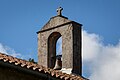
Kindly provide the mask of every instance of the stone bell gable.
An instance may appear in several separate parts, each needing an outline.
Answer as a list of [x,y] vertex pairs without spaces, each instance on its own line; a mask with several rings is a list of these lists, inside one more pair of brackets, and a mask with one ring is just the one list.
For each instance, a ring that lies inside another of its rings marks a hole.
[[56,43],[59,38],[62,37],[62,68],[70,68],[72,69],[72,73],[75,73],[81,75],[82,73],[82,66],[81,49],[81,27],[82,25],[76,22],[70,20],[69,21],[67,17],[62,16],[61,11],[63,10],[61,9],[60,9],[56,12],[58,12],[57,16],[50,18],[50,20],[45,24],[47,25],[43,26],[41,30],[37,32],[38,36],[38,64],[41,64],[46,67],[53,68],[54,68],[56,59]]
[[51,18],[50,19],[42,28],[41,31],[42,31],[53,28],[57,27],[66,23],[70,22],[72,21],[68,20],[68,18],[63,16],[55,16]]

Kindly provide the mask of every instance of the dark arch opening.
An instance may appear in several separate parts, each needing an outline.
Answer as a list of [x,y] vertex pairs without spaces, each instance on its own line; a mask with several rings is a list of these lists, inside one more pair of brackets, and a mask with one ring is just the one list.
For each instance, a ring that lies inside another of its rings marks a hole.
[[57,48],[56,50],[56,45],[58,40],[61,36],[62,35],[58,32],[54,32],[51,34],[50,35],[48,39],[48,67],[50,68],[54,68],[56,60],[57,52],[56,53]]

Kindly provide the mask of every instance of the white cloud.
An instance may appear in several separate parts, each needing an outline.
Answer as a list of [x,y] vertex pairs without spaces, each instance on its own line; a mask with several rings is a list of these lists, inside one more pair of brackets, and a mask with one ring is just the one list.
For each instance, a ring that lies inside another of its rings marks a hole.
[[[21,53],[19,53],[16,51],[13,48],[10,47],[2,44],[2,43],[0,43],[0,52],[4,54],[10,55],[14,57],[21,58],[21,59],[29,60],[29,58],[33,58],[34,60],[37,61],[37,58],[36,57],[34,57],[35,54],[32,53],[29,53],[29,54],[24,54],[24,53],[21,54]],[[36,56],[37,56],[37,55]]]
[[7,53],[3,45],[0,43],[0,52],[3,53]]
[[86,60],[90,60],[95,58],[101,50],[102,46],[102,45],[101,41],[100,36],[97,35],[92,33],[93,34],[89,34],[85,31],[83,31],[82,34],[82,40],[83,38],[82,43],[82,50],[83,48],[82,53],[84,53],[83,56],[84,54],[84,58],[82,59]]
[[83,46],[82,44],[83,48],[83,62],[84,66],[83,70],[84,76],[85,74],[88,78],[89,77],[90,80],[120,80],[120,68],[119,70],[120,66],[120,42],[116,45],[109,45],[105,46],[102,42],[102,41],[101,37],[95,34],[91,34],[86,32],[87,31],[83,31]]
[[19,53],[15,53],[17,52],[13,49],[7,46],[4,46],[4,45],[0,43],[0,52],[5,54],[10,55],[14,57],[18,57],[21,58],[23,56]]

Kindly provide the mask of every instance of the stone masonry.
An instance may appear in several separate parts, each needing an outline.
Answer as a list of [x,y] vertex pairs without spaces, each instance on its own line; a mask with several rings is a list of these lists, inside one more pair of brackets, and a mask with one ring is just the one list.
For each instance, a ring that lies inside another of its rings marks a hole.
[[[82,73],[82,66],[81,49],[81,27],[82,25],[73,21],[67,20],[69,19],[61,15],[57,15],[57,16],[51,18],[48,22],[41,30],[37,32],[38,36],[38,64],[45,66],[45,67],[54,68],[55,64],[56,56],[56,43],[59,38],[62,37],[62,68],[72,68],[72,73],[75,73],[81,75]],[[60,12],[59,14],[61,14]]]

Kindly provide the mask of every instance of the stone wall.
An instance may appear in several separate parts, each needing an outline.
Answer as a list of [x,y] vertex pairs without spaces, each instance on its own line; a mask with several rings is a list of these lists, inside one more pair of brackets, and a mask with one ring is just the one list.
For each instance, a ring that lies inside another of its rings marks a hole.
[[[62,68],[72,68],[72,72],[78,74],[82,75],[81,74],[82,70],[81,71],[82,67],[82,65],[81,61],[82,63],[81,52],[81,27],[82,25],[77,23],[73,21],[71,21],[63,17],[56,16],[56,17],[51,18],[49,22],[38,32],[38,64],[43,65],[43,66],[53,68],[55,63],[55,58],[53,57],[56,57],[56,43],[57,41],[55,36],[60,37],[59,34],[61,35],[62,39]],[[51,36],[53,33],[57,33],[55,35]],[[53,38],[54,39],[49,39],[49,38]]]
[[[72,41],[72,30],[69,29],[72,29],[71,24],[67,25],[64,25],[66,26],[56,28],[48,31],[42,32],[39,34],[38,35],[38,61],[39,59],[38,64],[44,65],[42,66],[50,67],[48,65],[52,63],[48,61],[48,57],[53,57],[53,55],[52,54],[55,54],[53,53],[49,53],[48,51],[52,48],[48,46],[49,44],[48,43],[48,39],[51,34],[55,32],[59,32],[61,34],[62,40],[62,44],[65,44],[63,45],[62,46],[62,54],[63,58],[62,56],[63,61],[62,65],[64,66],[62,67],[68,67],[68,68],[72,67],[72,63],[71,62],[72,56],[70,56],[66,59],[63,57],[70,55],[72,55],[72,51],[73,53],[72,48],[72,43],[71,45]],[[53,48],[54,51],[55,49],[55,47],[51,47]],[[52,56],[48,56],[48,54],[51,54],[51,55]],[[49,43],[53,44],[52,41]]]

